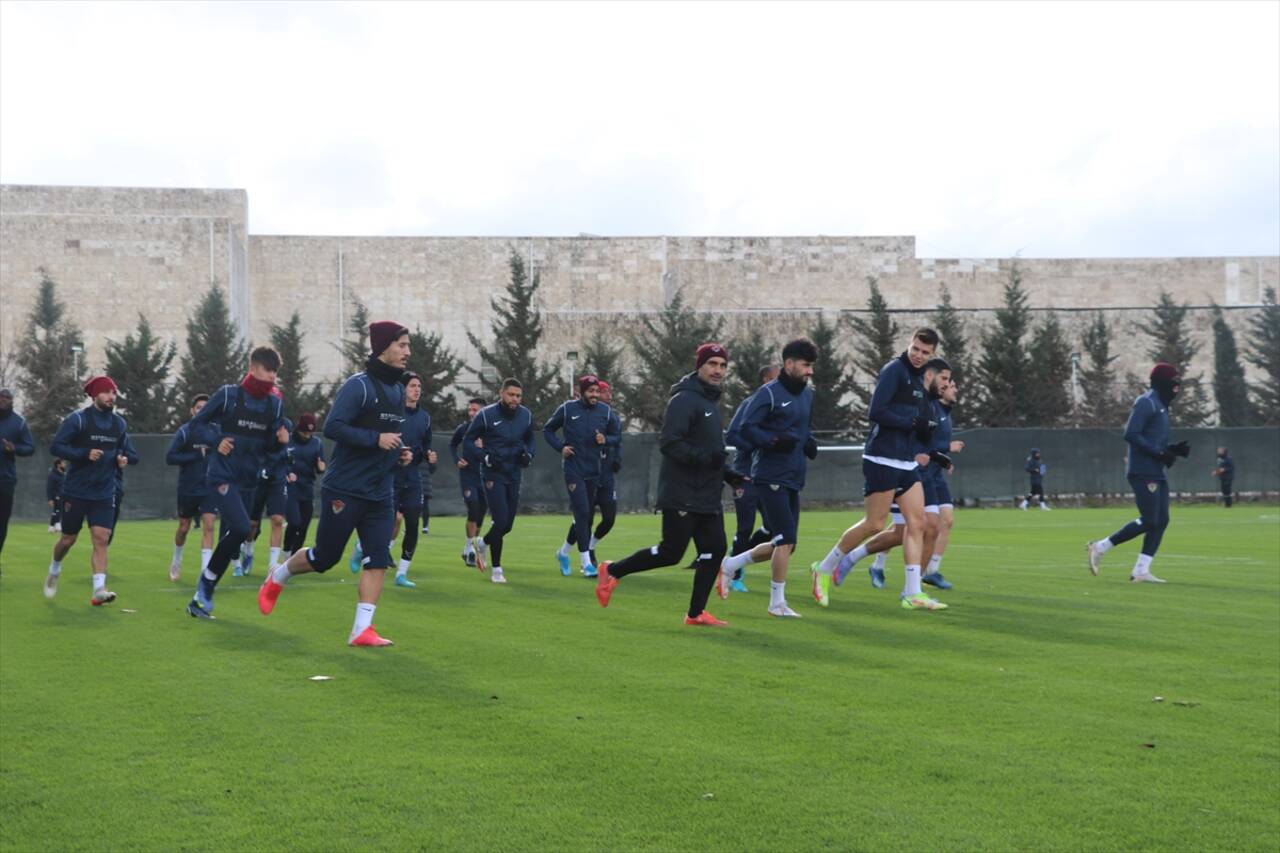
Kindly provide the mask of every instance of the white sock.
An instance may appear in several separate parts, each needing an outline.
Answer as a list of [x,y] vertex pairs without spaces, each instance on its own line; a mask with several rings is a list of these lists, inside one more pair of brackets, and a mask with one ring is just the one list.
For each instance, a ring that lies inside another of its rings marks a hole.
[[851,552],[849,552],[849,557],[851,561],[851,565],[855,565],[860,561],[870,555],[865,543],[858,546]]
[[464,543],[463,554],[468,554],[474,552],[474,547],[471,538],[464,536]]
[[292,556],[292,552],[282,550],[280,554],[279,559],[276,565],[287,563]]
[[207,568],[213,552],[213,549],[207,549],[201,548],[201,570]]
[[571,547],[570,543],[566,541],[562,545],[557,554],[562,557],[568,557],[570,553]]
[[597,548],[599,542],[598,538],[594,535],[590,536],[589,548],[593,550]]
[[279,565],[272,569],[270,576],[275,583],[282,585],[286,585],[292,577],[286,562]]
[[776,607],[785,603],[785,582],[778,582],[770,581],[770,608]]
[[928,574],[938,573],[942,560],[942,555],[933,555],[930,559],[928,564],[927,571]]
[[269,565],[273,566],[278,564],[281,548],[279,547],[271,547],[269,554]]
[[754,562],[752,556],[751,549],[738,555],[730,557],[725,560],[725,564],[728,569],[735,572]]
[[482,536],[477,536],[472,541],[472,547],[475,552],[484,553],[487,547]]
[[503,571],[502,567],[498,566],[494,566],[491,571],[491,576],[496,577],[503,575]]
[[106,573],[94,573],[92,577],[93,589],[95,591],[105,587]]
[[1152,556],[1146,555],[1140,553],[1136,560],[1133,572],[1134,575],[1146,574],[1150,573],[1150,567],[1153,560]]
[[247,541],[242,544],[242,554],[247,557],[252,558],[254,551],[254,543],[251,541]]
[[180,564],[183,558],[184,546],[180,545],[175,545],[174,548],[173,559],[173,563]]
[[405,576],[410,566],[410,561],[407,559],[401,558],[398,565],[397,576]]
[[591,564],[590,555],[590,551],[580,551],[580,564],[582,568],[584,568]]
[[202,571],[202,577],[211,582],[216,583],[218,580],[218,576],[213,573],[206,567]]
[[920,565],[905,565],[905,583],[903,595],[906,596],[921,594],[921,574]]
[[872,567],[878,570],[883,571],[887,565],[888,553],[889,552],[886,551],[877,553],[873,562]]
[[1112,549],[1114,546],[1109,537],[1093,543],[1095,549],[1099,554],[1103,554]]
[[844,551],[840,550],[838,543],[822,561],[817,570],[824,574],[831,574],[838,564],[841,558],[845,555]]
[[52,560],[49,569],[49,575],[56,577],[60,575],[62,567],[62,561],[58,560]]
[[359,636],[363,631],[371,626],[372,621],[377,605],[365,603],[359,603],[357,606],[352,632],[352,638]]

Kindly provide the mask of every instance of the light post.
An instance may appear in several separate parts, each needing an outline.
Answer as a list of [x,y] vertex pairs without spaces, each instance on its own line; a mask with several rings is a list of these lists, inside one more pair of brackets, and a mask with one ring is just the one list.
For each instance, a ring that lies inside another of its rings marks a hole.
[[79,372],[78,365],[80,353],[83,353],[83,347],[79,344],[73,344],[70,349],[73,356],[73,377],[78,383],[79,379]]
[[1071,392],[1072,396],[1073,410],[1078,418],[1080,406],[1080,390],[1078,382],[1078,372],[1081,359],[1081,355],[1078,351],[1070,353],[1071,369]]
[[578,351],[568,351],[566,356],[567,360],[568,376],[567,386],[572,394],[576,381],[576,364],[578,357]]

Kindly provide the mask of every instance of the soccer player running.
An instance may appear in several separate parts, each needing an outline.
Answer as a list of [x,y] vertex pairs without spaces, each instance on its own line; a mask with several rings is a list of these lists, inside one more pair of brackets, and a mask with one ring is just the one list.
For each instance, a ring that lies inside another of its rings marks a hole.
[[466,432],[475,417],[484,406],[484,401],[478,398],[468,400],[467,419],[455,428],[449,444],[450,452],[459,473],[460,492],[467,511],[464,546],[461,556],[467,566],[476,566],[475,545],[487,508],[480,473],[483,455],[482,440],[478,443],[464,441]]
[[[958,398],[958,388],[948,369],[944,378],[938,379],[938,398],[935,403],[935,412],[938,426],[935,431],[930,453],[931,462],[926,474],[932,477],[932,490],[936,515],[936,525],[932,525],[922,553],[929,555],[929,561],[921,578],[922,582],[944,590],[953,588],[940,572],[941,565],[954,523],[954,502],[946,479],[953,469],[951,454],[962,451],[966,443],[952,438],[953,426],[951,412]],[[930,512],[930,506],[926,504],[926,513]]]
[[[254,498],[249,517],[251,526],[249,535],[241,546],[240,559],[234,566],[233,577],[250,576],[254,559],[254,547],[260,532],[263,513],[267,514],[271,527],[268,565],[270,570],[278,564],[283,542],[285,521],[288,510],[288,474],[290,470],[289,445],[287,439],[273,452],[268,454]],[[283,424],[286,436],[291,435],[294,427],[291,421],[285,417]],[[284,400],[277,389],[273,389],[272,394]]]
[[1169,409],[1180,388],[1180,374],[1175,366],[1162,362],[1156,364],[1150,373],[1151,388],[1135,400],[1123,435],[1129,447],[1126,472],[1141,516],[1107,538],[1087,543],[1089,569],[1094,576],[1098,575],[1102,556],[1116,546],[1142,535],[1143,543],[1129,579],[1135,582],[1166,583],[1151,572],[1151,566],[1169,522],[1169,488],[1166,471],[1180,457],[1187,458],[1191,449],[1186,441],[1169,444],[1170,420]]
[[[216,431],[212,424],[196,425],[190,420],[178,428],[167,451],[165,464],[178,466],[177,506],[178,524],[174,537],[174,549],[169,570],[169,579],[176,583],[180,577],[185,543],[194,519],[199,518],[201,529],[201,571],[206,568],[212,555],[216,506],[210,496],[206,481],[208,462],[208,451],[219,443]],[[207,403],[210,395],[198,394],[193,399],[190,409],[192,419]]]
[[1050,509],[1044,497],[1043,477],[1047,470],[1047,465],[1042,461],[1040,449],[1032,447],[1023,469],[1029,474],[1030,481],[1028,494],[1021,502],[1020,509],[1027,510],[1029,503],[1033,498],[1038,500],[1039,506],[1042,511],[1046,511]]
[[[734,457],[729,464],[730,471],[743,479],[733,489],[736,523],[734,536],[729,549],[729,556],[736,557],[772,540],[772,535],[761,511],[762,526],[757,529],[755,523],[757,512],[761,509],[758,493],[751,479],[753,453],[743,445],[739,430],[753,396],[749,395],[739,406],[730,421],[726,439],[737,448]],[[758,372],[759,386],[756,391],[776,379],[781,370],[781,365],[771,363],[761,367]],[[736,570],[730,583],[731,592],[749,592],[745,584],[745,565]]]
[[483,538],[473,538],[475,565],[482,573],[489,569],[491,582],[500,584],[508,582],[501,564],[504,538],[512,529],[518,508],[522,470],[530,465],[534,457],[535,449],[532,413],[521,404],[524,389],[516,378],[506,378],[503,383],[498,402],[481,409],[469,425],[463,437],[463,444],[472,444],[483,449],[480,470],[484,496],[491,518],[490,528]]
[[657,508],[662,514],[662,536],[659,545],[642,549],[621,560],[601,563],[595,594],[601,607],[607,607],[620,580],[628,575],[679,563],[692,538],[698,553],[689,607],[684,621],[686,625],[721,626],[728,624],[707,612],[705,608],[727,547],[720,493],[727,473],[724,467],[726,455],[719,405],[721,386],[728,367],[729,352],[717,342],[700,344],[695,353],[695,370],[673,385],[663,420],[660,438],[661,465],[658,478]]
[[16,458],[34,455],[34,440],[25,418],[13,410],[14,395],[12,390],[0,387],[0,554],[2,552],[12,511],[17,482]]
[[1217,463],[1212,472],[1214,476],[1219,478],[1221,491],[1226,509],[1233,506],[1233,493],[1234,463],[1229,454],[1228,447],[1217,447]]
[[332,459],[321,488],[321,507],[315,547],[295,552],[287,562],[271,572],[258,592],[259,609],[265,616],[271,613],[284,586],[296,575],[312,572],[324,573],[341,559],[352,533],[357,531],[366,550],[358,588],[358,605],[347,645],[377,647],[394,645],[391,640],[381,637],[371,624],[391,559],[390,546],[395,514],[393,484],[396,466],[412,458],[412,450],[402,446],[401,430],[405,416],[403,379],[410,352],[408,328],[394,321],[377,321],[369,326],[371,349],[364,371],[349,377],[338,392],[323,427],[324,435],[335,442]]
[[287,523],[281,561],[286,561],[304,546],[314,510],[314,487],[317,476],[324,473],[326,465],[322,441],[314,434],[317,423],[314,413],[302,413],[289,443],[290,470],[287,476],[288,484],[288,496]]
[[402,456],[396,469],[393,486],[396,514],[391,542],[395,543],[402,521],[404,525],[404,536],[401,546],[401,554],[394,582],[396,586],[413,588],[417,585],[407,576],[417,545],[419,534],[418,524],[424,505],[423,481],[420,466],[424,461],[433,466],[438,456],[431,448],[432,435],[430,414],[419,405],[423,388],[420,376],[413,372],[407,372],[403,383],[405,387],[405,418],[402,428],[402,446],[412,452],[408,459]]
[[210,455],[206,475],[207,487],[221,521],[221,532],[208,563],[200,574],[192,600],[187,604],[187,613],[194,618],[213,619],[215,588],[251,531],[250,512],[262,482],[261,473],[267,458],[288,442],[281,398],[271,393],[282,361],[275,349],[263,345],[250,352],[248,371],[239,384],[221,386],[192,418],[191,424],[194,429],[216,429],[218,433],[216,452]]
[[919,468],[928,464],[928,456],[917,451],[929,442],[935,425],[923,381],[924,366],[933,356],[940,340],[933,329],[921,327],[914,332],[907,351],[881,368],[867,414],[874,425],[863,452],[865,514],[862,520],[847,530],[825,559],[812,565],[813,593],[820,606],[828,606],[831,577],[842,558],[860,544],[880,532],[895,497],[906,523],[903,542],[905,574],[901,606],[909,610],[939,610],[948,607],[921,592],[921,557],[925,529],[924,494]]
[[46,485],[46,499],[51,511],[50,522],[47,533],[61,532],[61,501],[62,485],[65,477],[66,467],[65,461],[61,459],[55,459],[47,476]]
[[63,530],[53,549],[52,559],[44,586],[45,597],[51,599],[56,595],[63,562],[87,520],[92,541],[92,605],[99,606],[114,601],[117,595],[106,587],[109,542],[115,521],[116,472],[137,459],[136,453],[130,456],[126,422],[114,409],[118,389],[111,377],[99,376],[88,380],[83,389],[93,403],[64,419],[55,434],[50,449],[54,456],[68,460],[69,468],[63,487]]
[[817,457],[817,444],[811,433],[813,388],[807,384],[819,355],[815,344],[805,337],[788,342],[782,350],[783,367],[779,375],[750,397],[740,425],[730,433],[732,439],[752,455],[751,480],[772,533],[771,540],[741,554],[722,560],[717,588],[722,599],[728,597],[735,574],[747,564],[770,560],[772,573],[768,613],[773,616],[797,618],[801,615],[788,606],[785,596],[785,584],[789,560],[798,542],[799,494],[804,485],[808,461]]
[[[608,448],[619,444],[620,424],[609,405],[599,401],[599,379],[589,373],[578,380],[579,397],[561,404],[546,423],[543,432],[547,443],[562,456],[563,473],[574,520],[574,530],[580,558],[580,570],[585,577],[597,577],[597,571],[591,560],[593,515]],[[571,574],[568,552],[570,545],[567,541],[556,554],[562,576]],[[563,439],[556,434],[563,431]]]

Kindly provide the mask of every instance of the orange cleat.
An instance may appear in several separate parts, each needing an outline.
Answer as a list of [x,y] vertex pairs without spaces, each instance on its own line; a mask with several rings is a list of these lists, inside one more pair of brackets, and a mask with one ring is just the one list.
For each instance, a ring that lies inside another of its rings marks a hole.
[[384,638],[377,634],[373,627],[369,626],[358,635],[350,638],[348,644],[350,646],[382,647],[394,645],[393,641]]
[[699,625],[711,627],[721,627],[729,625],[726,621],[718,619],[705,610],[696,617],[685,616],[684,625]]
[[260,612],[264,615],[269,615],[273,610],[279,595],[283,589],[283,585],[276,582],[268,575],[266,579],[260,588],[258,594],[258,604]]
[[596,589],[596,596],[601,607],[607,607],[610,601],[612,593],[618,584],[618,579],[611,576],[610,571],[611,561],[604,561],[598,568],[598,575]]

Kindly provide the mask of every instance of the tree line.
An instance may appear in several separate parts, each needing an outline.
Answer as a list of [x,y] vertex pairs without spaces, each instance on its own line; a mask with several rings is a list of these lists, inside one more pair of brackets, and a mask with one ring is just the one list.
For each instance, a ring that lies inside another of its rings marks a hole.
[[[810,336],[823,355],[815,369],[814,429],[835,439],[863,437],[874,378],[884,364],[898,355],[914,325],[932,325],[944,341],[939,353],[950,362],[962,396],[954,414],[958,427],[1115,427],[1123,422],[1134,396],[1145,388],[1145,377],[1118,372],[1119,341],[1133,339],[1131,331],[1098,310],[1073,341],[1053,310],[1034,320],[1020,269],[1014,264],[1004,285],[1002,302],[990,323],[980,324],[956,308],[945,285],[931,311],[895,317],[874,278],[865,310],[832,322],[822,318],[795,333]],[[733,409],[755,388],[757,368],[776,359],[783,342],[755,328],[728,336],[724,317],[688,307],[679,291],[660,312],[640,316],[632,328],[616,332],[600,322],[580,344],[576,373],[595,373],[612,383],[615,405],[632,429],[658,430],[671,384],[692,368],[692,353],[699,343],[713,339],[727,345],[734,365],[721,400]],[[1213,367],[1210,379],[1186,370],[1201,350],[1188,329],[1189,308],[1162,291],[1146,316],[1135,325],[1146,358],[1183,367],[1183,387],[1172,417],[1178,426],[1280,425],[1280,311],[1275,288],[1266,288],[1263,306],[1248,317],[1242,350],[1219,305],[1212,306]],[[571,393],[558,364],[537,358],[545,330],[538,295],[541,275],[513,251],[507,288],[492,297],[489,336],[466,333],[483,366],[474,371],[434,333],[412,329],[410,368],[424,378],[423,405],[442,429],[458,421],[466,405],[456,392],[464,373],[475,373],[479,398],[495,399],[505,376],[519,377],[525,386],[525,405],[544,419]],[[243,377],[249,345],[238,337],[222,287],[214,281],[186,322],[186,350],[179,359],[176,342],[159,340],[141,312],[134,332],[105,344],[105,370],[121,387],[118,407],[136,433],[169,432],[186,419],[191,398]],[[83,404],[81,380],[90,373],[82,335],[57,296],[55,281],[42,269],[38,294],[16,354],[0,363],[0,373],[16,372],[26,417],[37,435],[51,436],[64,414]],[[364,368],[369,310],[357,297],[352,300],[346,336],[334,345],[343,355],[342,375],[313,381],[304,353],[304,331],[296,311],[282,324],[269,324],[269,343],[280,352],[284,364],[277,379],[290,418],[307,411],[322,416],[343,378]],[[1247,384],[1241,358],[1256,366],[1260,381]]]

